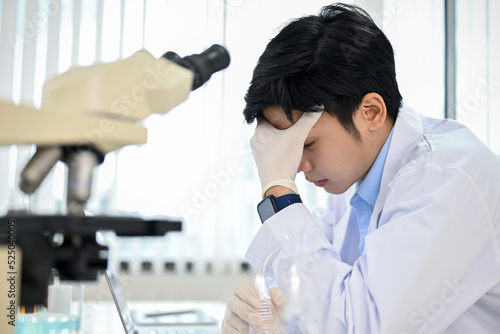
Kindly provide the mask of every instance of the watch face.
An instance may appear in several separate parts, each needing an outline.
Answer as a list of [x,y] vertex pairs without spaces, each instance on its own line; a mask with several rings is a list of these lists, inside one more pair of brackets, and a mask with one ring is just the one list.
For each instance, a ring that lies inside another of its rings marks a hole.
[[268,197],[264,198],[258,205],[257,208],[260,218],[262,222],[263,223],[278,211],[276,207],[276,205],[272,198],[268,196]]

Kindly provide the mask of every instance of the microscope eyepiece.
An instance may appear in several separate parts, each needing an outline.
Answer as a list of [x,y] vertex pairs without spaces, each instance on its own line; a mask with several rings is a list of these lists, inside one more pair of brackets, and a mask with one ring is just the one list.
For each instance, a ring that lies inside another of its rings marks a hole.
[[197,89],[207,81],[208,81],[212,74],[223,69],[227,68],[230,62],[230,57],[228,51],[222,46],[214,43],[211,47],[199,54],[195,54],[181,58],[175,53],[170,51],[164,54],[163,57],[186,68],[187,68],[194,72],[194,77],[192,89],[193,90]]

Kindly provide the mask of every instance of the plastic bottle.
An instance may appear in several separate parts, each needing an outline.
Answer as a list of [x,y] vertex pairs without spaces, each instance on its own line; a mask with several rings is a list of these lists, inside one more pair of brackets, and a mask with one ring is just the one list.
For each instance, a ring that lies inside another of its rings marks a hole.
[[286,334],[285,328],[279,315],[278,315],[270,297],[268,285],[267,286],[265,275],[262,273],[257,273],[254,281],[254,285],[258,292],[261,300],[261,307],[257,310],[261,317],[261,321],[259,325],[250,326],[250,334]]

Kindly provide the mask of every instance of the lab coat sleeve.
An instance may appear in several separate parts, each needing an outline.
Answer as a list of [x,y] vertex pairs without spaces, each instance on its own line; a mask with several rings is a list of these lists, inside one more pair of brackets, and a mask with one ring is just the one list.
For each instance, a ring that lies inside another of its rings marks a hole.
[[282,290],[289,291],[293,282],[289,275],[289,268],[299,268],[302,278],[316,288],[312,292],[321,305],[318,324],[301,324],[303,332],[338,333],[441,333],[500,280],[500,251],[490,213],[483,195],[472,180],[461,169],[441,166],[425,162],[401,170],[392,183],[387,195],[386,204],[379,218],[380,227],[366,237],[365,251],[352,267],[342,262],[337,253],[313,221],[313,217],[303,205],[295,204],[281,211],[266,221],[249,247],[247,258],[254,267],[263,269],[267,260],[271,263],[274,279]]

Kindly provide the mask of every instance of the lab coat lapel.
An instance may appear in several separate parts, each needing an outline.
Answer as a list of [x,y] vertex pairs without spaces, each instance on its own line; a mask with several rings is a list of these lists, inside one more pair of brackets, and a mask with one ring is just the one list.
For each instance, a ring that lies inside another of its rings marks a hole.
[[380,190],[376,201],[368,230],[368,234],[379,227],[378,223],[381,212],[384,206],[388,190],[395,176],[401,168],[403,159],[406,153],[421,136],[423,132],[422,127],[422,117],[413,110],[405,106],[400,111],[395,123],[392,138],[389,147],[383,172],[381,181]]

